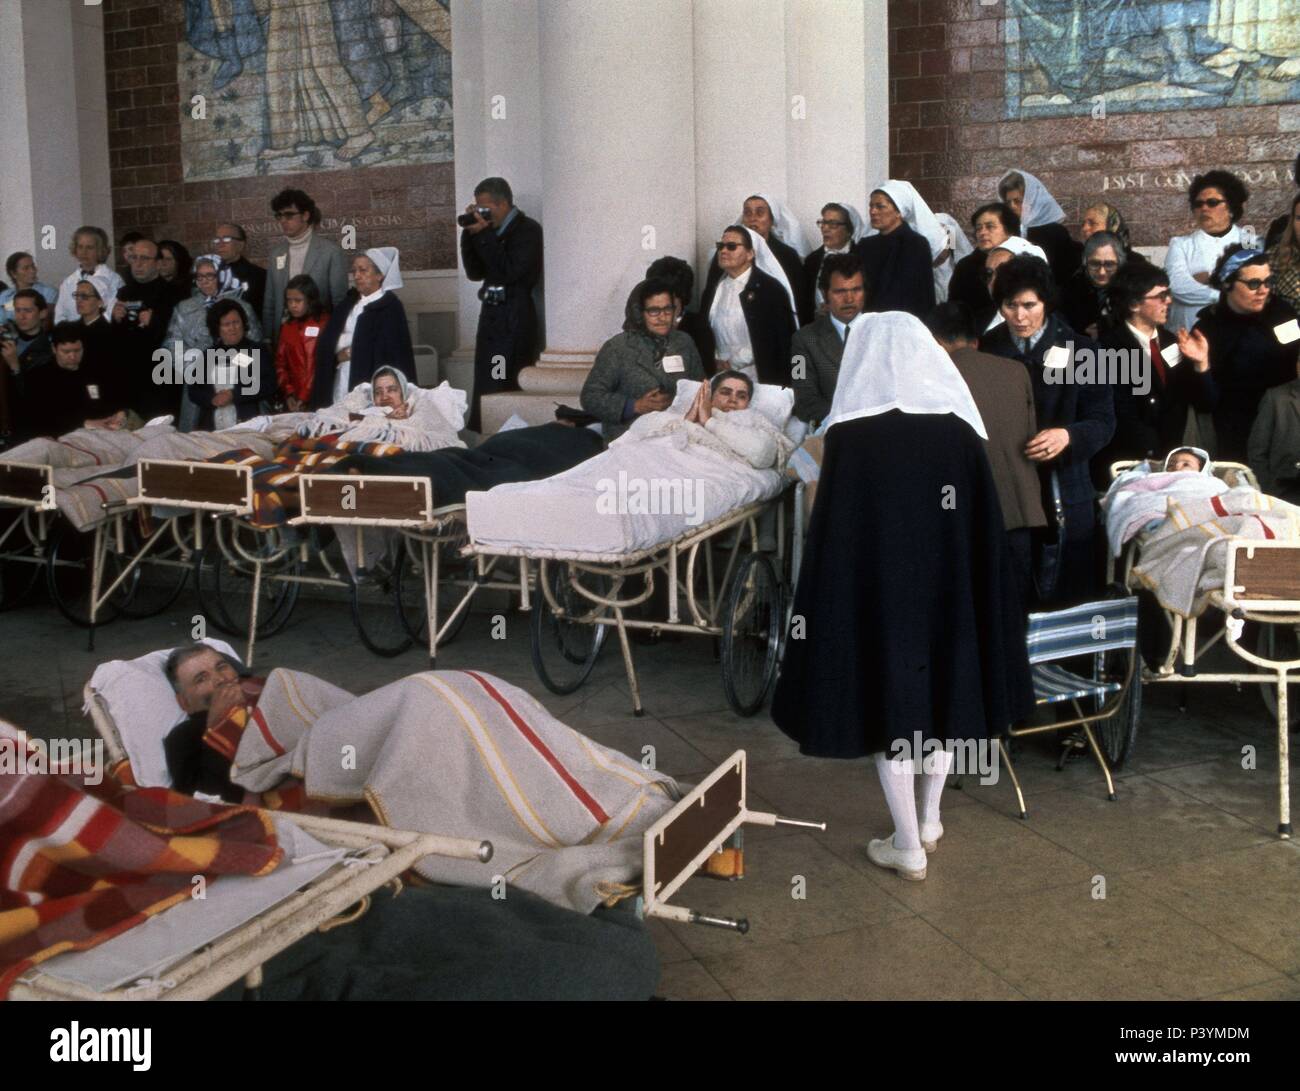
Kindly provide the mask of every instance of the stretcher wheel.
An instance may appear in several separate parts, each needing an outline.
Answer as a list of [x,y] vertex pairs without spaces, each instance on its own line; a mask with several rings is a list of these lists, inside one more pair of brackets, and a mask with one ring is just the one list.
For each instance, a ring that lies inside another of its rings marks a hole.
[[[76,626],[90,627],[90,598],[92,586],[92,557],[95,536],[78,532],[71,525],[62,525],[53,532],[49,543],[46,567],[47,586],[51,599],[62,614]],[[124,593],[129,595],[129,588],[125,586],[98,610],[94,624],[103,625],[116,617]],[[101,576],[101,589],[109,586],[119,573],[118,557],[110,551],[105,556],[104,570]]]
[[785,618],[783,588],[771,560],[762,553],[750,553],[741,560],[734,573],[726,594],[721,652],[723,684],[727,699],[733,710],[740,716],[752,716],[762,707],[775,680]]
[[[166,546],[154,546],[141,564],[135,567],[123,586],[120,601],[114,596],[122,616],[138,619],[151,617],[161,613],[173,604],[182,592],[189,578],[191,566],[182,562],[180,546],[173,542]],[[124,529],[125,554],[117,561],[120,570],[138,553],[144,539],[137,527],[128,524]]]
[[[1142,704],[1142,687],[1141,660],[1139,656],[1129,688],[1116,712],[1109,718],[1095,723],[1097,739],[1112,770],[1119,769],[1132,754],[1136,739]],[[1119,649],[1097,657],[1100,661],[1100,679],[1123,683],[1127,671],[1129,652]]]
[[[363,644],[375,654],[385,657],[394,657],[412,647],[413,638],[405,622],[403,607],[398,597],[402,587],[400,573],[409,562],[404,545],[399,539],[396,544],[396,559],[390,564],[381,564],[353,580],[351,587],[351,608],[354,623]],[[422,599],[424,593],[417,581],[406,580],[407,587],[414,583]]]
[[[1286,661],[1300,658],[1300,625],[1259,624],[1257,628],[1258,633],[1255,644],[1256,653],[1268,659]],[[1300,728],[1300,676],[1291,673],[1288,684],[1288,729],[1294,731]],[[1275,683],[1261,683],[1259,689],[1261,698],[1275,724],[1277,719],[1277,688]]]
[[[237,554],[231,559],[217,535],[229,534],[247,551],[256,551],[268,538],[243,524],[234,523],[223,533],[220,522],[213,527],[213,537],[196,559],[196,583],[202,612],[223,632],[238,637],[248,637],[254,566]],[[287,624],[298,598],[301,584],[276,577],[300,575],[302,566],[298,550],[292,550],[274,563],[263,564],[259,599],[257,637],[268,637],[277,633]]]
[[[591,602],[571,587],[569,580],[569,565],[561,562],[551,562],[545,565],[545,577],[553,598],[565,613],[563,617],[557,616],[540,585],[533,598],[530,620],[532,662],[538,677],[551,692],[561,695],[572,693],[583,684],[593,669],[607,636],[606,627],[593,622],[605,613],[605,608]],[[609,580],[584,573],[584,585],[597,594],[609,595]]]
[[[427,646],[428,640],[424,578],[419,559],[411,549],[407,548],[405,559],[397,574],[398,583],[395,592],[403,624],[413,640]],[[450,579],[463,579],[472,576],[471,565],[456,555],[456,547],[453,543],[441,542],[434,546],[443,553],[439,562],[439,584],[436,589],[439,624],[444,626],[448,617],[462,599],[467,589],[459,583],[450,583]],[[438,643],[439,648],[451,643],[459,634],[468,620],[469,608],[459,614],[452,626],[444,633]]]
[[[44,562],[36,557],[24,528],[16,528],[1,547],[0,558],[0,611],[11,609],[21,604],[31,595],[41,579]],[[24,518],[24,512],[12,509],[6,513],[0,513],[0,538],[13,526]]]

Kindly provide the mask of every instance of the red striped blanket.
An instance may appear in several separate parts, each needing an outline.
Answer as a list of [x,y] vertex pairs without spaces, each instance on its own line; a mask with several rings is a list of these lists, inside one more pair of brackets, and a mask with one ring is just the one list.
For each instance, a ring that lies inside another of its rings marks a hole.
[[[129,790],[108,779],[92,791],[71,775],[29,772],[12,762],[0,767],[0,998],[6,997],[15,980],[32,967],[64,951],[89,948],[127,930],[190,895],[197,876],[260,875],[274,870],[283,858],[270,819],[252,807],[215,806],[160,788]],[[0,740],[11,745],[16,734],[0,730]]]

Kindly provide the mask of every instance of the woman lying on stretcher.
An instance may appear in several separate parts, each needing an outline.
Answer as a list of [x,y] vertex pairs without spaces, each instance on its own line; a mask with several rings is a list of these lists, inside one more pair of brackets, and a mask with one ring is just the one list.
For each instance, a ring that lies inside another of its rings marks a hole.
[[391,365],[376,369],[371,382],[360,384],[337,403],[315,412],[297,431],[301,437],[319,437],[337,434],[343,442],[382,442],[410,451],[430,451],[450,447],[465,447],[457,434],[463,425],[465,402],[464,394],[454,390],[446,383],[436,390],[427,390],[411,385],[404,374]]
[[795,446],[765,415],[750,407],[754,391],[752,379],[740,372],[728,370],[716,374],[709,383],[701,383],[684,417],[670,409],[646,414],[636,419],[627,432],[612,443],[611,447],[664,436],[679,436],[682,444],[695,444],[746,463],[756,469],[783,468]]

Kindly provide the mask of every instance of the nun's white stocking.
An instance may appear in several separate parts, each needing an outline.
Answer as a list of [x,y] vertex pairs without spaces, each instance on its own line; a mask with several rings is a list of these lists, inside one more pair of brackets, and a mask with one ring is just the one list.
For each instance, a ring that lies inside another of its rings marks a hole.
[[924,755],[921,782],[921,823],[926,826],[937,825],[940,821],[940,800],[947,776],[951,769],[954,761],[954,753],[946,748]]
[[913,760],[891,760],[882,752],[875,757],[878,774],[895,829],[893,844],[895,848],[902,850],[917,850],[921,848],[914,786],[915,766]]

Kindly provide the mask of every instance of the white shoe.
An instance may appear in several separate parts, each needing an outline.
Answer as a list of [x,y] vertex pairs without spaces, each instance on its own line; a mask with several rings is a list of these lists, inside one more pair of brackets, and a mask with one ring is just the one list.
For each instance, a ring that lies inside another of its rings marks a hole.
[[904,850],[895,847],[893,835],[888,840],[872,839],[867,846],[867,855],[874,864],[883,868],[894,870],[901,878],[914,881],[925,880],[927,867],[927,858],[924,849]]
[[936,851],[938,840],[942,838],[944,831],[942,823],[921,823],[919,831],[923,849],[927,854]]

